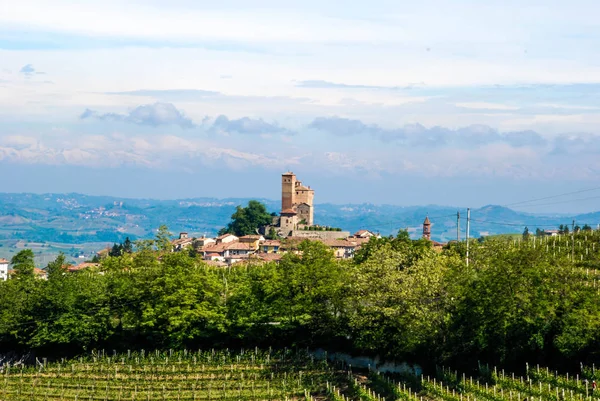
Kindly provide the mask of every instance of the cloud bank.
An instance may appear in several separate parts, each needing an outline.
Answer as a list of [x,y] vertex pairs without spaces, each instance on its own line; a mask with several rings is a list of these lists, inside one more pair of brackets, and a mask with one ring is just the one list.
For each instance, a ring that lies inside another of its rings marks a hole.
[[98,111],[87,109],[80,115],[80,119],[95,119],[105,121],[110,121],[123,122],[140,125],[153,126],[155,127],[163,125],[176,125],[182,128],[194,128],[196,125],[171,103],[155,103],[148,105],[142,105],[135,108],[126,114],[110,113],[99,113]]

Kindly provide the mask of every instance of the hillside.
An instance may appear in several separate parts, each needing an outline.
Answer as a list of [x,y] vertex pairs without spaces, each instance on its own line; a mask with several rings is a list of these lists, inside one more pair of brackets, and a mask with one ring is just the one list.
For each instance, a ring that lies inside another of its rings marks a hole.
[[[202,198],[171,200],[131,199],[103,196],[90,196],[79,194],[4,194],[0,195],[0,240],[24,240],[30,242],[50,242],[68,244],[107,243],[121,241],[128,236],[132,239],[152,236],[155,229],[165,223],[173,233],[185,231],[193,235],[213,235],[227,223],[236,206],[246,204],[249,199],[228,199]],[[432,222],[432,238],[439,241],[446,241],[456,238],[456,211],[461,210],[461,237],[466,227],[466,210],[462,208],[434,205],[405,207],[390,205],[360,204],[316,204],[315,209],[315,220],[318,224],[336,226],[352,232],[362,229],[368,229],[388,235],[406,227],[415,238],[419,236],[423,219],[428,215]],[[600,221],[600,212],[571,217],[559,216],[547,216],[518,212],[504,207],[489,205],[472,211],[471,237],[487,235],[522,232],[526,225],[532,232],[537,228],[554,228],[561,224],[570,224],[574,218],[579,225],[588,224],[595,227]],[[271,212],[278,212],[280,207],[279,201],[260,199]]]

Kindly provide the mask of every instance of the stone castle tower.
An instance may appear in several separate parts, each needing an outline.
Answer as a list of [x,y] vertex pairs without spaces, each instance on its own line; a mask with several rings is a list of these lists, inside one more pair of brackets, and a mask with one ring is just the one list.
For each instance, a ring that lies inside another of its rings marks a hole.
[[424,239],[431,240],[431,224],[429,219],[427,215],[426,218],[423,224],[423,236],[422,236]]
[[282,192],[281,203],[282,201],[280,226],[282,230],[287,231],[295,230],[298,224],[314,225],[314,208],[313,204],[314,192],[310,187],[303,186],[301,181],[297,180],[296,175],[292,172],[282,173]]

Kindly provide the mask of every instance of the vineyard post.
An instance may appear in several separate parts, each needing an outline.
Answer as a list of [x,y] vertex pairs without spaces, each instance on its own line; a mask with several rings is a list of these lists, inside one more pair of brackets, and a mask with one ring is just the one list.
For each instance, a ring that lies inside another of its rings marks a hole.
[[468,267],[469,263],[469,241],[470,221],[470,208],[467,208],[467,218],[466,237],[466,264]]

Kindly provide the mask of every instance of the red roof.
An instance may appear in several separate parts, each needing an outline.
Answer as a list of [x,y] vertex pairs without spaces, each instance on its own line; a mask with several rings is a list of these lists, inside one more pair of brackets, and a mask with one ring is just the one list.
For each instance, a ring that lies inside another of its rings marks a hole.
[[93,267],[97,267],[100,265],[97,263],[84,262],[76,266],[68,266],[67,269],[69,272],[73,272],[88,268]]
[[0,264],[8,264],[9,262],[8,260],[1,258],[0,259]]
[[281,214],[297,214],[296,211],[290,208],[289,209],[285,209],[281,211]]

